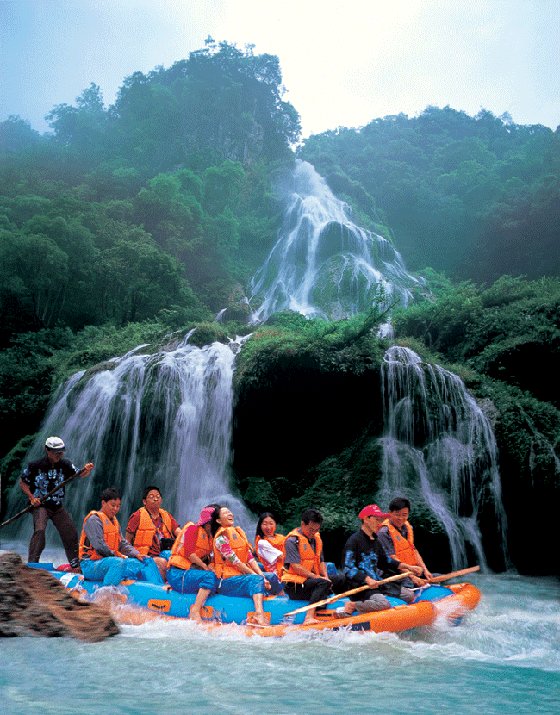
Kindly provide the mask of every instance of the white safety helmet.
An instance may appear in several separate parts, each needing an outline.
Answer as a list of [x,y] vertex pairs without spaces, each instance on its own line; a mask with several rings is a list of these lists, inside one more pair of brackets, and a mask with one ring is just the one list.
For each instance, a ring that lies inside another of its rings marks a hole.
[[45,447],[50,450],[65,450],[65,445],[63,441],[60,437],[52,436],[47,439],[45,443]]

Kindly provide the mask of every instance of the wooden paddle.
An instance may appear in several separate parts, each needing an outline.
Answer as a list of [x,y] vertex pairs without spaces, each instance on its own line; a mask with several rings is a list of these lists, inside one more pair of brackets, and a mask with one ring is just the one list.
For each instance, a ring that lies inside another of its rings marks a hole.
[[480,570],[480,566],[476,565],[478,566],[467,568],[442,575],[433,577],[429,580],[428,584],[438,583],[457,577],[465,575],[476,572]]
[[[365,585],[360,587],[338,594],[318,602],[294,610],[286,613],[283,617],[286,617],[305,612],[311,609],[326,605],[348,596],[367,590],[372,590],[372,586]],[[404,578],[412,575],[409,571],[375,582],[379,585],[404,579]]]
[[434,577],[423,586],[417,587],[411,590],[416,591],[421,591],[426,589],[433,584],[440,583],[451,579],[457,577],[465,575],[476,572],[480,570],[480,566],[474,566],[476,567],[471,567],[446,574]]
[[[85,470],[85,465],[80,471],[63,481],[57,486],[42,497],[40,501],[42,505],[46,499],[51,496],[61,488],[76,478],[81,477]],[[13,522],[36,507],[30,504],[28,506],[7,520],[0,524],[0,529]]]

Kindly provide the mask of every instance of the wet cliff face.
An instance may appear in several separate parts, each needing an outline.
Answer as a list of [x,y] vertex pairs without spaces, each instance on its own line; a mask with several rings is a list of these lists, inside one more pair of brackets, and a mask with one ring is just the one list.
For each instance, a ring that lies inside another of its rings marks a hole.
[[[259,382],[248,379],[238,380],[235,397],[232,443],[234,481],[248,505],[253,511],[270,510],[277,514],[286,531],[299,524],[299,516],[304,508],[316,505],[326,517],[322,532],[326,558],[339,564],[343,546],[347,537],[361,525],[356,514],[364,505],[373,501],[381,480],[381,452],[378,439],[383,433],[383,407],[378,366],[370,364],[356,373],[349,371],[327,370],[317,362],[294,355],[276,360],[273,370],[261,372]],[[450,570],[450,552],[446,536],[420,514],[416,512],[415,530],[419,547],[429,554],[431,567],[445,573]]]
[[500,452],[500,464],[504,502],[508,520],[508,537],[509,555],[512,563],[519,572],[526,575],[550,575],[560,577],[560,559],[554,555],[558,537],[556,513],[560,497],[560,479],[557,462],[553,453],[543,455],[542,445],[530,444],[526,446],[524,463],[520,461],[519,455],[511,449],[511,438],[500,441],[502,429],[499,424],[496,431]]
[[382,428],[382,410],[377,369],[369,369],[360,374],[327,371],[315,362],[295,357],[284,359],[257,384],[244,381],[239,385],[235,398],[233,433],[233,467],[239,481],[257,476],[268,480],[283,477],[296,485],[307,470],[352,444],[364,430],[379,432]]
[[[235,382],[232,444],[234,485],[252,512],[270,510],[276,514],[285,531],[299,524],[300,511],[312,505],[320,508],[325,517],[323,532],[327,559],[339,562],[343,544],[348,535],[359,527],[357,513],[362,506],[377,500],[384,508],[393,496],[409,496],[413,503],[412,518],[418,547],[432,570],[445,573],[452,570],[452,558],[448,536],[436,518],[413,496],[414,488],[406,489],[404,494],[393,493],[380,496],[383,467],[383,450],[380,438],[384,433],[380,361],[366,351],[356,350],[343,370],[335,359],[330,370],[324,355],[316,355],[309,351],[272,351],[262,350],[249,366],[242,362]],[[494,510],[481,504],[479,513],[488,565],[493,570],[504,570],[504,561],[499,539],[495,539],[496,519]],[[465,545],[468,563],[476,563],[478,559],[469,543]]]

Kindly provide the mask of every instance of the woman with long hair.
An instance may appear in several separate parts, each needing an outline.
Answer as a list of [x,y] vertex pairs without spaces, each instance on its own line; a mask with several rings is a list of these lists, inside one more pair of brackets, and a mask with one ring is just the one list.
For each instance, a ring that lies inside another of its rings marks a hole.
[[255,549],[257,557],[266,573],[276,573],[279,578],[281,577],[283,568],[285,552],[284,547],[285,536],[276,532],[277,524],[276,518],[272,512],[264,512],[259,515],[256,529],[255,542]]
[[271,589],[271,581],[278,581],[276,574],[263,574],[256,560],[250,544],[243,529],[234,525],[234,514],[226,507],[222,507],[217,514],[213,515],[211,529],[214,536],[214,570],[219,582],[218,592],[223,595],[230,596],[252,597],[255,608],[255,618],[258,625],[266,625],[267,621],[264,612],[263,604],[264,594]]

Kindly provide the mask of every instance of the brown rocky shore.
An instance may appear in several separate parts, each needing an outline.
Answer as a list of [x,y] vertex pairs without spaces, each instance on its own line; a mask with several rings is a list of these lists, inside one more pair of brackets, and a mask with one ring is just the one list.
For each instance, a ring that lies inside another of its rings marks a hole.
[[18,554],[10,552],[0,552],[0,637],[33,636],[58,637],[71,636],[85,641],[96,642],[118,633],[119,629],[107,607],[83,601],[70,595],[60,583],[47,572],[25,566]]

